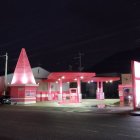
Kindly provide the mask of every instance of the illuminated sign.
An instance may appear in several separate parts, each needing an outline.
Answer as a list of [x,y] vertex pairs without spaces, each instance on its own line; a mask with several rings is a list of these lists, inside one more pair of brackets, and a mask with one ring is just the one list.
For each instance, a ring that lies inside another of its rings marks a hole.
[[134,109],[139,108],[140,108],[140,62],[134,61],[132,61],[132,76],[133,86],[133,90],[134,94],[133,92],[134,99],[133,101],[134,103]]

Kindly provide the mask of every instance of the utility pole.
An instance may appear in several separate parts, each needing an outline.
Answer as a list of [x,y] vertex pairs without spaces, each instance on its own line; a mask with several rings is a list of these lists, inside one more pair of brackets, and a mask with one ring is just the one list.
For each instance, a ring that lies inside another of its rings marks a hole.
[[8,58],[8,53],[4,54],[6,55],[0,55],[0,57],[5,57],[5,70],[4,83],[4,90],[3,95],[6,95],[7,87],[7,72]]
[[8,53],[6,53],[5,58],[5,85],[4,96],[6,94],[7,88],[7,72],[8,60]]
[[84,54],[80,52],[77,54],[80,56],[76,57],[75,58],[75,59],[79,59],[79,71],[81,72],[82,71],[84,67],[82,67],[82,57]]

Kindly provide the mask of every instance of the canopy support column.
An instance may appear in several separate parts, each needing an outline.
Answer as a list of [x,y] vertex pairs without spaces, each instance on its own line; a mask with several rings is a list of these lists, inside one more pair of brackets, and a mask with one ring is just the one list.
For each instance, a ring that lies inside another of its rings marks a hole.
[[78,102],[82,102],[82,98],[81,89],[81,81],[79,76],[77,79],[77,86],[78,98]]
[[58,101],[61,102],[62,102],[62,91],[63,93],[62,84],[62,79],[60,79],[59,82],[59,88]]
[[48,82],[48,100],[52,100],[51,89],[51,82]]
[[99,92],[100,90],[99,85],[99,81],[97,81],[97,86],[96,95],[96,99],[99,99]]
[[97,81],[97,86],[96,95],[96,99],[100,99],[98,100],[103,99],[104,99],[103,85],[103,81]]
[[101,83],[100,90],[100,99],[104,100],[104,96],[103,87],[103,81],[99,82]]

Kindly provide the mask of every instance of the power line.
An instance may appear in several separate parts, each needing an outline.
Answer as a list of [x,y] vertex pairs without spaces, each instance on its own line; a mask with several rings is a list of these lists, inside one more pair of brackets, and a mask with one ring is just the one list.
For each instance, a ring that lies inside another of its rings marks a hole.
[[80,72],[85,68],[83,67],[82,66],[82,57],[84,54],[80,52],[79,51],[78,55],[79,56],[74,58],[79,60],[79,68],[78,68]]

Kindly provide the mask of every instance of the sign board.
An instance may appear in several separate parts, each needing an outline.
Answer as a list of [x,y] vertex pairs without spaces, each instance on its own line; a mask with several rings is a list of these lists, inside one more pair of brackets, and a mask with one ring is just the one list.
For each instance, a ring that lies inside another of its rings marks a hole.
[[137,108],[140,108],[140,62],[134,61],[131,62],[132,72],[132,82],[133,92],[133,96],[134,110]]

